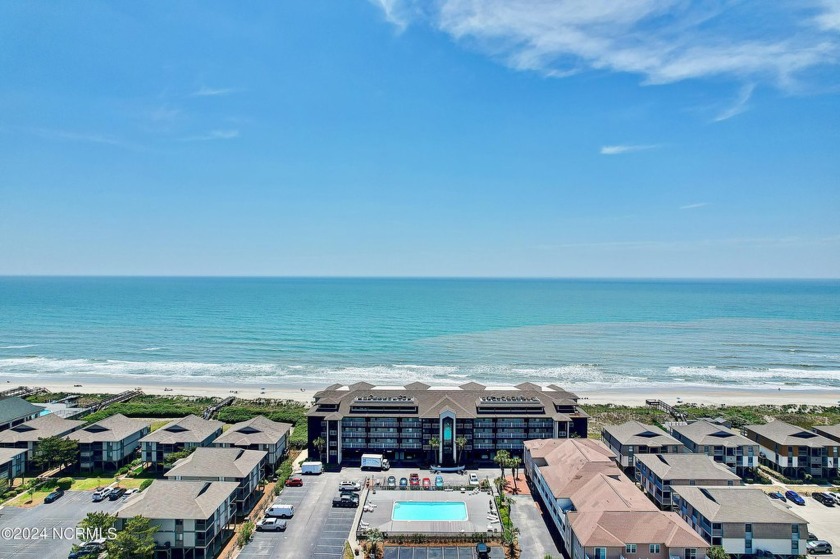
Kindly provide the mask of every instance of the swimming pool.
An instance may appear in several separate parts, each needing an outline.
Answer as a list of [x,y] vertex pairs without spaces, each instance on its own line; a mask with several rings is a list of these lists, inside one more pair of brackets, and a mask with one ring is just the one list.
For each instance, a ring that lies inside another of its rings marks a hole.
[[394,503],[392,513],[392,520],[397,521],[466,521],[468,517],[466,505],[464,502],[430,502],[398,501]]

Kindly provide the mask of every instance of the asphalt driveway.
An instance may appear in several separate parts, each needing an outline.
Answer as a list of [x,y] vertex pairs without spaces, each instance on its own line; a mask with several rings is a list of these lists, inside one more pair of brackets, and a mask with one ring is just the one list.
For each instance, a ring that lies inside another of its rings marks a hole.
[[107,500],[97,503],[91,501],[92,491],[67,491],[60,499],[50,504],[42,504],[30,508],[8,507],[0,508],[0,556],[26,559],[66,559],[74,543],[78,543],[74,531],[79,522],[90,512],[99,511],[113,513],[123,504],[123,498],[116,501]]

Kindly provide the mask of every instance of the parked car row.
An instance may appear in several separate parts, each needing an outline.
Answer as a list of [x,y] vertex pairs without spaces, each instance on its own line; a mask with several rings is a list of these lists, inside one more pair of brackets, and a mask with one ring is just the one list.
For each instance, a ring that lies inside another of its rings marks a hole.
[[[388,476],[386,483],[386,487],[390,489],[395,489],[399,486],[400,489],[405,489],[412,488],[419,489],[421,486],[424,490],[428,490],[432,488],[432,481],[427,477],[420,479],[418,474],[412,473],[409,478],[401,477],[398,482],[396,476]],[[438,475],[435,476],[434,485],[435,489],[444,489],[444,481],[442,476]]]
[[130,495],[136,492],[136,489],[128,489],[120,487],[97,487],[92,496],[92,502],[100,502],[107,498],[112,501],[116,501],[121,497]]

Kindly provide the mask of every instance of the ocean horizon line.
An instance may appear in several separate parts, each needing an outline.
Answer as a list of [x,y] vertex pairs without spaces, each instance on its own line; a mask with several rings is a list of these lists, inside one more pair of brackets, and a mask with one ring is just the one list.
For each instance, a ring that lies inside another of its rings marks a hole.
[[432,275],[285,275],[255,274],[251,275],[221,274],[149,274],[0,274],[0,279],[253,279],[308,280],[430,280],[451,281],[455,280],[506,281],[583,281],[606,282],[781,282],[792,281],[815,282],[840,282],[840,277],[815,277],[781,276],[777,277],[727,276],[520,276],[466,275],[460,276]]

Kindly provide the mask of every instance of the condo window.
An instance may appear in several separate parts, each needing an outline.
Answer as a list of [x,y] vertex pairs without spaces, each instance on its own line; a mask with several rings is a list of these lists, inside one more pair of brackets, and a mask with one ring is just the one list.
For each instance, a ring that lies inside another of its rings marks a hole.
[[696,559],[697,553],[697,552],[696,548],[686,548],[685,551],[685,559]]
[[637,553],[637,545],[635,544],[626,544],[625,549],[625,553],[629,554],[633,554]]
[[594,554],[595,559],[606,559],[607,552],[607,548],[605,547],[597,547],[595,548],[594,549],[595,553]]
[[659,554],[660,552],[660,544],[650,544],[649,547],[649,553],[652,554]]

